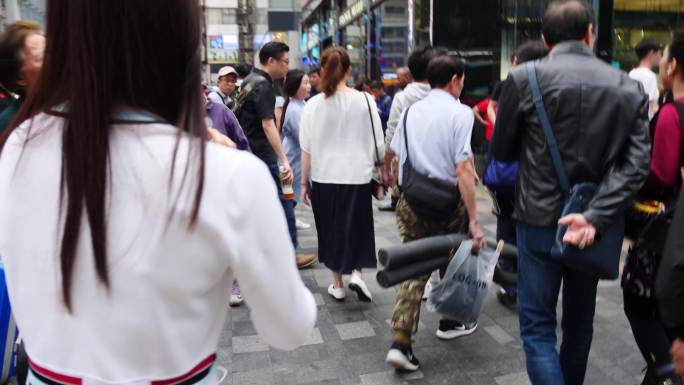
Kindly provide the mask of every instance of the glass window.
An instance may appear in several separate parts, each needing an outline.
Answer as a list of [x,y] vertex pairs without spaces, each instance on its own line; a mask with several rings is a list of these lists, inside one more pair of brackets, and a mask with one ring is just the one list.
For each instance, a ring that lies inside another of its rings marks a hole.
[[293,9],[293,0],[269,0],[269,4],[270,8],[289,9]]
[[237,10],[235,9],[221,8],[223,9],[207,9],[207,24],[222,24],[224,25],[237,24]]

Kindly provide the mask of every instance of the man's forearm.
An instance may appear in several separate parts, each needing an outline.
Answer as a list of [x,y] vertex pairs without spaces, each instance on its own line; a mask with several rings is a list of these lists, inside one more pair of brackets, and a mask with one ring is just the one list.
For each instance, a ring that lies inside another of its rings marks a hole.
[[278,131],[273,120],[269,120],[268,123],[263,121],[263,126],[264,132],[267,138],[269,143],[275,152],[278,158],[281,162],[285,162],[289,163],[283,148],[279,132]]
[[467,210],[470,221],[478,221],[475,186],[475,174],[470,161],[466,161],[461,166],[460,164],[457,171],[458,175],[458,187],[461,194],[461,197]]
[[498,102],[492,100],[488,105],[487,111],[487,115],[489,119],[492,124],[495,124],[496,120],[496,114],[498,103]]

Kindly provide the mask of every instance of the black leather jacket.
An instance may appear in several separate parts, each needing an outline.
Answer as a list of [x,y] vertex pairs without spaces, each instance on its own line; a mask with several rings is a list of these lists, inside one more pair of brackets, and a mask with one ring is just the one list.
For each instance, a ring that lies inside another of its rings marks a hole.
[[[596,58],[588,46],[580,42],[565,42],[557,45],[546,58],[536,63],[537,73],[544,102],[571,185],[581,182],[593,182],[599,184],[599,190],[584,215],[597,229],[600,234],[625,207],[645,181],[649,170],[650,154],[650,141],[648,121],[648,101],[640,83],[630,79],[627,74],[608,65]],[[492,144],[493,155],[497,160],[506,161],[520,160],[520,173],[518,179],[514,217],[519,222],[535,226],[555,227],[562,211],[564,199],[538,117],[533,104],[526,69],[523,65],[511,73],[503,86]]]

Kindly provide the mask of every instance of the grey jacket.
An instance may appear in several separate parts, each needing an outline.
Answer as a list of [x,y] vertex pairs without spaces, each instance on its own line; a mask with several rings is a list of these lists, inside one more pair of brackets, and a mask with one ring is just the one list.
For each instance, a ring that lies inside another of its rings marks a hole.
[[[593,182],[599,184],[599,189],[584,215],[601,233],[625,207],[644,183],[648,173],[650,157],[650,139],[648,127],[648,101],[639,83],[629,78],[627,74],[608,65],[596,58],[591,50],[582,42],[565,42],[555,46],[548,57],[535,64],[544,102],[571,185],[581,182]],[[522,66],[511,73],[503,86],[492,144],[493,155],[497,160],[506,161],[520,160],[520,170],[517,187],[514,217],[520,222],[534,226],[555,227],[562,211],[564,199],[539,120],[533,104],[526,69]]]

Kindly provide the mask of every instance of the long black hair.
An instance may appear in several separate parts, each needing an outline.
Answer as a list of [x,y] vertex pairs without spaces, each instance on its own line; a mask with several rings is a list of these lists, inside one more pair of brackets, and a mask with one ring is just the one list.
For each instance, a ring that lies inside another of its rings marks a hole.
[[[105,199],[108,177],[110,121],[113,109],[123,106],[152,112],[179,128],[178,142],[183,131],[193,138],[188,150],[190,158],[183,175],[193,170],[197,183],[189,228],[196,224],[201,199],[204,176],[204,140],[206,133],[203,101],[197,85],[201,84],[200,45],[201,41],[200,8],[196,0],[128,0],[106,1],[80,0],[47,0],[47,42],[42,73],[11,126],[0,139],[0,146],[4,145],[11,132],[21,122],[64,103],[68,107],[62,138],[62,154],[61,197],[66,209],[62,208],[60,214],[64,219],[60,253],[63,299],[67,309],[72,310],[70,292],[83,211],[89,223],[96,273],[99,280],[108,288],[106,221]],[[178,146],[177,142],[172,161],[172,176]]]
[[285,95],[285,102],[281,116],[280,126],[281,130],[284,128],[285,115],[290,101],[290,98],[296,95],[301,85],[303,77],[307,74],[305,72],[299,69],[294,69],[287,72],[283,88]]

